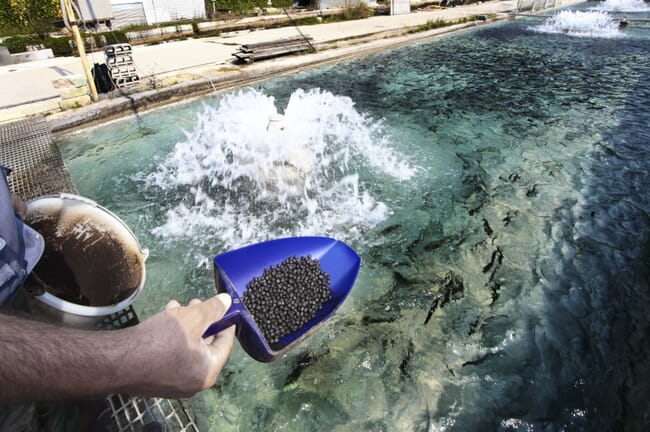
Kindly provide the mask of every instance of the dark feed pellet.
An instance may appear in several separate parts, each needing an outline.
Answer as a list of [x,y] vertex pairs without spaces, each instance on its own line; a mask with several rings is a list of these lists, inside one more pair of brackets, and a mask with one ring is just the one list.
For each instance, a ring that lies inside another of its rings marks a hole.
[[314,317],[316,313],[324,303],[332,298],[332,292],[329,287],[330,281],[329,274],[321,270],[319,261],[309,256],[304,257],[291,257],[276,266],[271,266],[265,269],[262,275],[253,279],[248,285],[243,297],[243,302],[269,344],[275,344],[283,337],[297,330]]

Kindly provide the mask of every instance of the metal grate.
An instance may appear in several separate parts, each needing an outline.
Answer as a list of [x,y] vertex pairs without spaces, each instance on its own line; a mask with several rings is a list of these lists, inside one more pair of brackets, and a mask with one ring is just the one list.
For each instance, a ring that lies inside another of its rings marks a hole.
[[[158,423],[163,431],[176,432],[195,432],[199,431],[189,411],[181,401],[156,398],[147,399],[116,394],[107,397],[106,401],[110,409],[113,430],[118,432],[129,431],[140,431],[142,427],[152,423]],[[97,329],[104,330],[113,330],[127,327],[138,324],[139,320],[133,308],[129,305],[129,308],[111,315],[97,325]]]
[[142,427],[156,422],[160,427],[162,431],[177,432],[198,432],[198,428],[188,410],[181,400],[175,400],[156,398],[149,399],[133,398],[119,394],[107,397],[112,413],[113,426],[117,432],[130,431],[140,431]]
[[111,330],[120,329],[132,326],[138,324],[139,320],[132,306],[129,306],[128,308],[121,311],[115,313],[105,318],[100,322],[96,326],[97,330]]
[[79,193],[65,166],[58,147],[52,142],[52,137],[46,120],[41,116],[4,124],[0,124],[0,163],[14,170],[8,179],[11,190],[26,201],[39,196],[64,192],[71,193]]

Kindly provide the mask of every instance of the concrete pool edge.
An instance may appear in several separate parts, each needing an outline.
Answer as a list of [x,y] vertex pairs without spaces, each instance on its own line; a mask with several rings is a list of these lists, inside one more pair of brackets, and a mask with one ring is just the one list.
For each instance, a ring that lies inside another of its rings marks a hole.
[[328,42],[316,47],[322,50],[315,53],[274,59],[245,66],[228,65],[219,67],[230,67],[234,70],[224,71],[213,77],[206,76],[207,71],[198,70],[193,73],[197,78],[162,88],[145,91],[102,101],[73,111],[53,114],[46,119],[53,133],[65,133],[78,126],[91,126],[104,122],[145,112],[153,109],[220,91],[237,88],[279,76],[363,56],[420,42],[440,36],[505,20],[511,19],[509,15],[501,14],[502,16],[484,21],[473,21],[426,31],[410,33],[412,28],[375,33],[359,38],[342,38],[334,43]]
[[[342,27],[337,24],[319,24],[319,37],[314,44],[319,51],[313,53],[283,57],[242,66],[230,63],[230,54],[215,59],[210,63],[185,61],[183,68],[168,68],[140,77],[150,85],[151,90],[141,90],[121,96],[102,95],[102,100],[94,104],[61,111],[56,98],[34,104],[26,102],[12,111],[0,110],[0,123],[36,115],[44,115],[54,134],[69,132],[77,127],[90,126],[141,113],[175,103],[187,101],[213,92],[234,89],[282,75],[343,61],[432,39],[444,35],[510,19],[520,19],[515,12],[516,3],[510,1],[478,2],[476,7],[464,6],[446,9],[455,15],[444,16],[428,12],[375,18],[351,22],[355,28]],[[492,19],[470,21],[431,30],[422,31],[423,23],[434,24],[437,18],[459,22],[481,15]],[[544,12],[586,2],[583,0],[558,0],[553,8],[547,8]],[[267,30],[256,31],[258,39],[272,38],[275,33],[266,34]],[[181,55],[172,42],[169,48],[165,47],[163,52]]]

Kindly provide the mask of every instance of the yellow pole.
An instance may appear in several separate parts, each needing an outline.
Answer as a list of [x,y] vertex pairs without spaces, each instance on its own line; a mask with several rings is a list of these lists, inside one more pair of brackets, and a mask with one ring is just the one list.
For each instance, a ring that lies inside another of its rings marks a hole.
[[63,0],[65,7],[65,11],[67,19],[70,24],[74,40],[78,50],[81,60],[85,75],[87,80],[91,98],[93,102],[98,102],[99,98],[92,74],[88,63],[85,51],[85,47],[80,35],[73,9],[71,5],[71,0]]

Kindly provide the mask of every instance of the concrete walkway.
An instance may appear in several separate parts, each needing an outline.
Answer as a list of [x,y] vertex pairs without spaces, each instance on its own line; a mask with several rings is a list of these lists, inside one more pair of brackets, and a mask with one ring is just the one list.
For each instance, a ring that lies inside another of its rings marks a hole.
[[[196,77],[208,75],[214,78],[221,71],[238,69],[244,71],[256,65],[242,66],[231,65],[233,54],[239,45],[299,36],[296,27],[284,27],[275,29],[233,32],[219,36],[165,43],[148,46],[142,45],[134,46],[134,63],[142,80],[161,82],[170,76],[178,77],[181,81],[184,74],[192,74]],[[58,57],[58,58],[0,67],[0,122],[9,121],[38,113],[49,113],[58,111],[59,91],[52,82],[65,77],[84,74],[78,57]],[[305,26],[300,27],[302,33],[311,36],[315,45],[339,44],[346,45],[342,41],[373,35],[377,38],[393,37],[406,33],[406,29],[419,26],[438,19],[452,21],[473,15],[502,14],[513,12],[516,7],[516,0],[505,0],[427,11],[413,12],[409,14],[392,16],[379,16],[361,20]],[[321,53],[286,57],[285,62],[309,63],[311,58]],[[104,57],[102,52],[89,54],[89,63],[104,63]],[[564,3],[578,3],[574,0],[564,0]],[[268,60],[263,63],[275,61]]]

